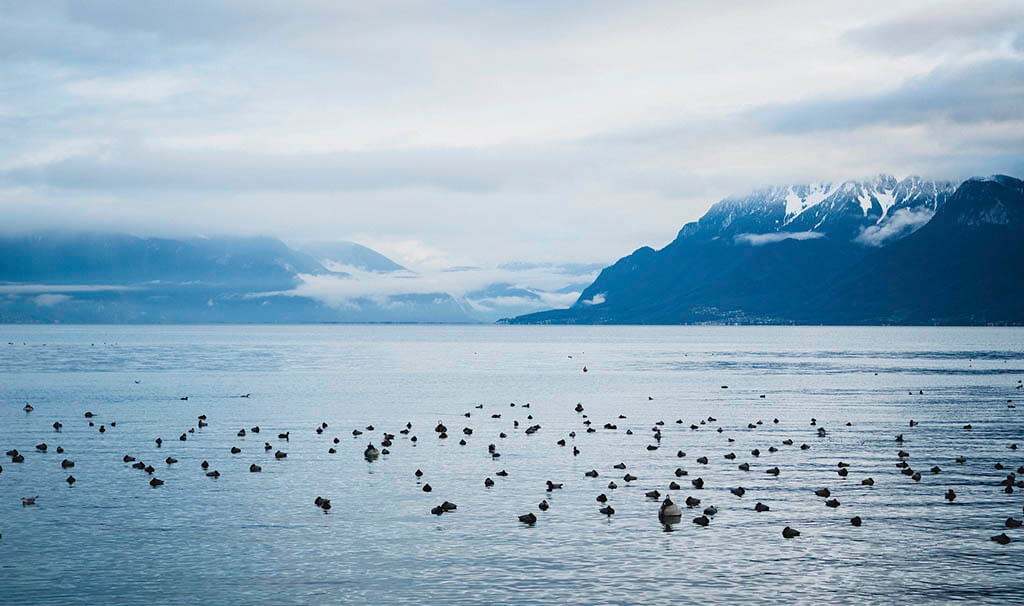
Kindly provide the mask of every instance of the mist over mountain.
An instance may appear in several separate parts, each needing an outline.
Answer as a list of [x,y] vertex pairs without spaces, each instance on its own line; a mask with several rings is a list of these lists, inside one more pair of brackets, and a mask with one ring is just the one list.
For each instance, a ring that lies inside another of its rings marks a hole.
[[291,247],[271,237],[143,238],[125,234],[91,232],[47,231],[0,236],[0,322],[135,323],[268,322],[277,323],[328,322],[377,322],[452,323],[491,322],[506,315],[524,313],[571,303],[596,275],[594,268],[514,263],[505,268],[448,268],[429,273],[411,271],[368,247],[345,241],[306,243]]
[[699,221],[683,226],[675,240],[659,251],[644,246],[605,269],[570,308],[530,314],[506,320],[511,323],[614,323],[667,324],[707,322],[873,324],[957,324],[1024,323],[1024,243],[1024,189],[1020,180],[1005,176],[969,180],[956,187],[947,182],[910,178],[900,181],[884,174],[872,180],[770,188],[716,203]]

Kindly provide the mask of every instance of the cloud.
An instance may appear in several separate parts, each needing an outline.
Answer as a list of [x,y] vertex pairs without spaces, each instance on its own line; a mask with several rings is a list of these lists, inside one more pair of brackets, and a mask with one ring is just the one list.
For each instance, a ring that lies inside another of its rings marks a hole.
[[927,209],[914,210],[906,208],[902,208],[892,213],[882,223],[864,228],[854,241],[871,246],[881,246],[887,241],[895,237],[908,235],[928,223],[934,215],[934,212]]
[[68,302],[72,299],[70,296],[61,294],[42,294],[33,298],[33,302],[40,307],[49,307]]
[[592,298],[582,301],[583,304],[588,306],[597,305],[603,304],[606,300],[606,293],[596,293]]
[[[565,268],[544,266],[511,270],[494,267],[484,268],[467,268],[451,272],[449,268],[383,273],[371,272],[344,265],[340,269],[351,276],[347,278],[331,275],[300,275],[301,283],[292,290],[248,294],[248,298],[264,298],[278,296],[307,297],[335,307],[358,307],[361,301],[367,300],[381,306],[393,305],[397,296],[444,294],[463,301],[479,311],[497,311],[510,309],[531,311],[569,306],[579,297],[579,291],[556,292],[573,283],[592,282],[597,276],[597,270],[580,273],[565,273]],[[512,292],[519,290],[523,294],[486,294],[488,287],[506,285],[499,292]]]
[[805,230],[804,232],[779,232],[760,234],[737,234],[734,238],[734,242],[754,246],[777,243],[788,239],[799,240],[805,240],[822,238],[824,234]]
[[615,258],[642,245],[661,246],[717,199],[765,185],[856,178],[881,172],[956,179],[976,173],[1020,173],[1024,107],[1024,39],[1018,2],[927,4],[907,11],[881,0],[854,4],[677,2],[497,3],[390,1],[356,3],[304,0],[291,3],[224,1],[200,7],[162,0],[139,3],[58,1],[11,3],[0,22],[0,126],[0,207],[5,229],[80,226],[145,234],[262,233],[293,239],[351,239],[430,268],[458,265],[493,266],[509,259],[582,261]]
[[882,21],[855,28],[845,33],[842,39],[870,51],[900,56],[933,52],[961,54],[985,48],[998,48],[1024,31],[1024,14],[1021,10],[1019,2],[983,0],[966,5],[962,2],[949,2],[935,4]]
[[112,285],[64,285],[42,284],[22,284],[0,284],[0,295],[5,293],[12,294],[56,293],[106,292],[139,290],[139,287]]

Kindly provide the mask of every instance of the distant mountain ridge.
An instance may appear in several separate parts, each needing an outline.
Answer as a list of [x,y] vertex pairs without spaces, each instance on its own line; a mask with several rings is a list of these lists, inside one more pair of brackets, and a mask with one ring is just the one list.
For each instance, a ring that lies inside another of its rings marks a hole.
[[166,323],[249,322],[272,323],[337,322],[466,323],[491,322],[503,315],[525,313],[568,302],[592,281],[598,267],[581,264],[508,263],[504,268],[447,268],[425,275],[410,270],[368,247],[349,241],[305,243],[289,246],[273,237],[213,237],[157,238],[115,233],[53,231],[0,235],[0,323]]
[[954,188],[951,183],[913,178],[899,180],[883,175],[871,180],[819,185],[768,188],[717,203],[699,220],[683,227],[674,241],[659,251],[644,246],[603,271],[569,309],[535,313],[504,320],[510,323],[634,323],[645,324],[712,323],[947,324],[1024,323],[1024,244],[1024,184],[1008,175],[971,179]]

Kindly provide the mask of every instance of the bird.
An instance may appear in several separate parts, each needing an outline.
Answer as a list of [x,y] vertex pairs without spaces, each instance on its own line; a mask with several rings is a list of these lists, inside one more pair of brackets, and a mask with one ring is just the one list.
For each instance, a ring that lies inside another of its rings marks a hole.
[[704,527],[708,526],[710,522],[710,518],[704,515],[693,518],[693,523]]
[[770,507],[760,502],[757,502],[754,508],[756,512],[763,512],[771,510],[770,509]]
[[786,525],[782,532],[782,536],[787,539],[794,538],[800,536],[800,532]]
[[526,524],[532,524],[536,523],[537,519],[536,515],[531,512],[526,514],[518,516],[519,521]]
[[538,508],[542,511],[546,511],[549,509],[549,505],[547,501],[543,500],[538,504]]
[[34,506],[39,495],[31,497],[22,497],[21,501],[23,506]]
[[376,459],[380,455],[380,451],[370,442],[364,451],[364,456],[367,460],[371,460]]
[[956,494],[952,489],[948,489],[945,494],[944,497],[948,502],[951,502],[955,500],[957,495]]
[[858,516],[854,516],[850,521],[851,525],[856,527],[860,527],[862,524],[862,519]]

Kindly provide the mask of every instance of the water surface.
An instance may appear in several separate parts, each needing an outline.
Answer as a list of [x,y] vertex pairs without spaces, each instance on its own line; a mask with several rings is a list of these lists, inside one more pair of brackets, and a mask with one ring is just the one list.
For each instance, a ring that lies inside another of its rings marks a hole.
[[[1022,517],[1022,490],[1006,495],[996,483],[1024,461],[1021,409],[1009,407],[1024,373],[1024,330],[1004,328],[325,326],[52,327],[0,326],[0,447],[25,453],[24,464],[0,460],[0,601],[7,603],[307,603],[312,602],[419,603],[832,602],[925,601],[1024,602],[1024,531],[1003,529],[1007,516]],[[660,525],[648,489],[666,490],[678,466],[689,472],[674,500],[695,496],[720,510],[706,529],[691,524],[692,510],[673,528]],[[399,435],[387,456],[371,463],[361,456],[367,442],[408,423],[419,440]],[[898,473],[895,434],[904,433],[912,467],[924,472],[920,483]],[[153,465],[165,485],[153,490],[148,476],[120,460],[126,453]],[[812,490],[828,486],[842,505],[831,509]],[[459,511],[436,518],[429,509],[447,498]],[[69,488],[59,461],[74,459],[76,484]],[[617,513],[603,517],[594,498],[604,492]],[[660,449],[648,451],[656,421],[664,421]],[[178,441],[203,413],[211,424]],[[612,465],[621,461],[638,480],[628,484]],[[577,401],[599,431],[585,434]],[[333,499],[328,514],[312,504],[318,494]],[[1003,547],[988,538],[1005,530],[1015,541]],[[442,419],[452,437],[440,441],[432,429]],[[215,480],[201,473],[202,459],[223,474]],[[533,527],[516,520],[530,510],[540,518]],[[781,538],[787,524],[803,532],[797,540]],[[847,479],[836,475],[839,460],[852,464]],[[19,498],[39,494],[38,506],[22,507]],[[236,431],[256,425],[263,431],[240,438]],[[577,435],[564,449],[555,443],[573,430]],[[547,479],[566,485],[561,491],[546,492]],[[704,478],[705,490],[693,490],[687,479]],[[953,505],[941,498],[949,487],[959,495]],[[532,422],[543,426],[534,436],[523,433]],[[748,490],[741,499],[728,491],[738,485]],[[51,447],[46,455],[33,450],[43,440]],[[848,524],[854,514],[865,520],[859,529]],[[458,444],[466,425],[475,431]],[[492,461],[489,443],[503,455]],[[754,512],[758,500],[771,511]]]

